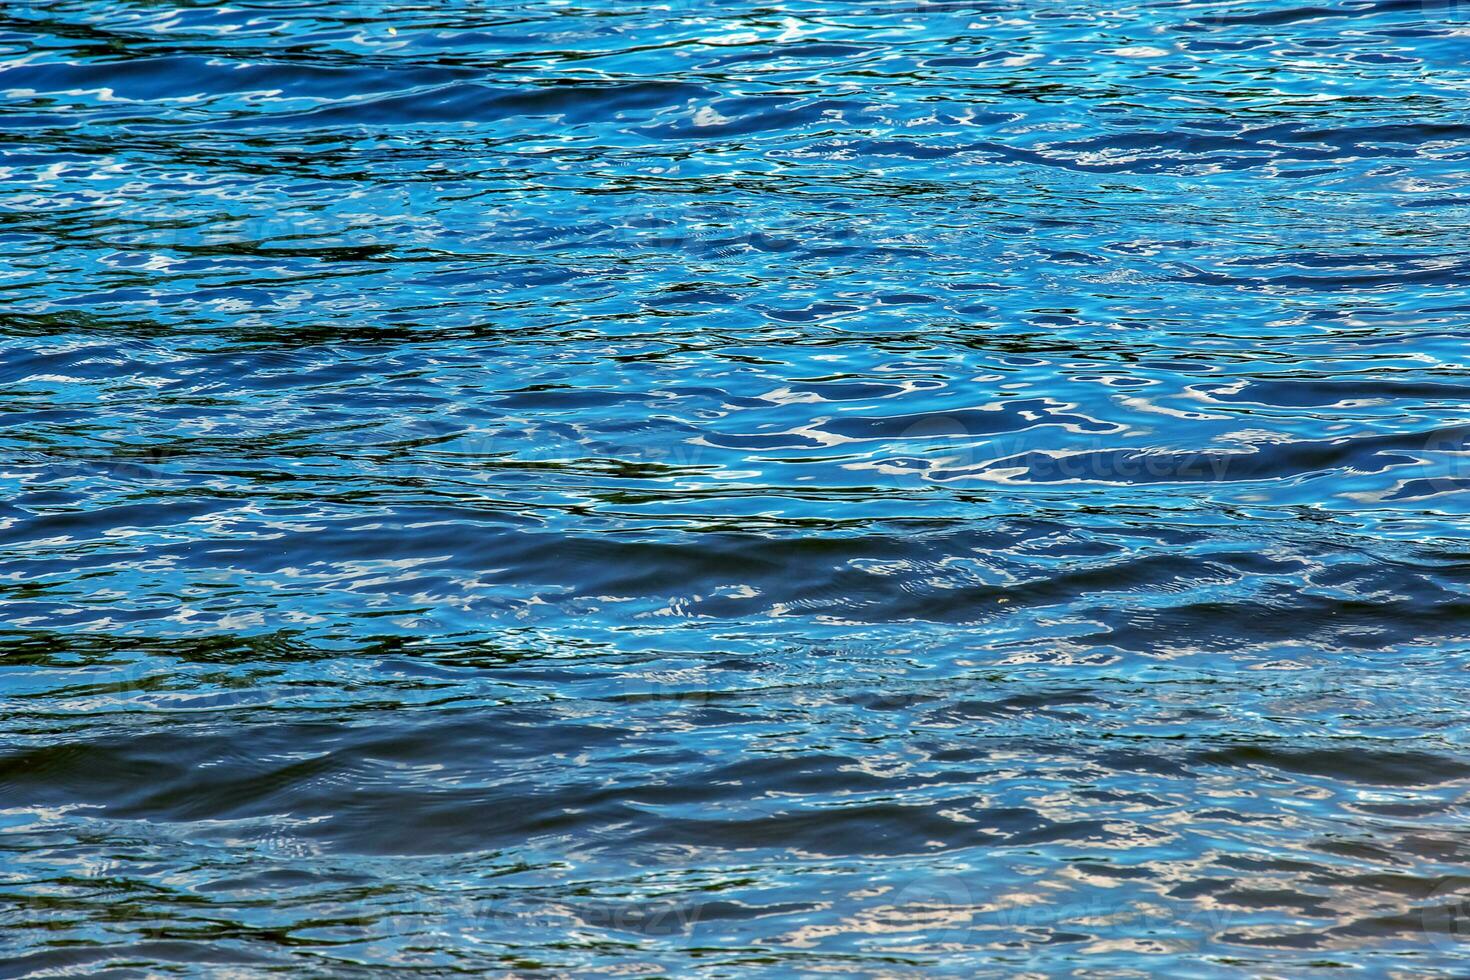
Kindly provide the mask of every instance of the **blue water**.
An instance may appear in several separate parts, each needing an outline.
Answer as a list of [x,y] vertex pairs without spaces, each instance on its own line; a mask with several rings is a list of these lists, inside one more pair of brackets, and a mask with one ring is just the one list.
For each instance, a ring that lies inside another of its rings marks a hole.
[[0,950],[5,976],[488,974],[527,976],[1466,975],[1470,970],[1470,685],[1470,293],[1470,5],[1416,0],[1172,2],[660,2],[458,0],[448,3],[29,0],[0,9]]

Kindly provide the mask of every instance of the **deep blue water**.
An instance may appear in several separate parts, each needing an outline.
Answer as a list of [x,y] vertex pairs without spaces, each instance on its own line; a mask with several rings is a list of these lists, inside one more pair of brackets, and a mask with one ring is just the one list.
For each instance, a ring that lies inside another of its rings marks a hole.
[[11,0],[0,17],[0,951],[5,975],[422,975],[1463,976],[1470,972],[1470,691],[1470,347],[1470,4],[1423,2],[797,2],[779,6],[562,0],[377,3]]

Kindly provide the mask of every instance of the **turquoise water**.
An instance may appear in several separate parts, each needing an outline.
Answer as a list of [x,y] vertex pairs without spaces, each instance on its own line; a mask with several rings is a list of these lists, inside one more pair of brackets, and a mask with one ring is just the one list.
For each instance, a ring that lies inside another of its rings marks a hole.
[[1143,4],[813,2],[774,6],[536,2],[198,4],[31,0],[0,10],[0,694],[0,956],[5,977],[301,974],[1107,976],[1333,975],[1465,976],[1470,932],[1466,722],[1470,563],[1470,299],[1470,5],[1427,2]]

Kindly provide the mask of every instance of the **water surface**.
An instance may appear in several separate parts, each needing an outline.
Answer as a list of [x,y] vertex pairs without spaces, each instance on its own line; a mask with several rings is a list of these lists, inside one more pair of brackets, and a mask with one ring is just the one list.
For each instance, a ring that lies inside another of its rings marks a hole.
[[1470,299],[1470,14],[1464,4],[1392,0],[1324,3],[803,2],[762,5],[463,0],[442,4],[33,0],[0,10],[0,691],[0,922],[10,975],[345,975],[386,969],[531,975],[1465,975],[1470,584]]

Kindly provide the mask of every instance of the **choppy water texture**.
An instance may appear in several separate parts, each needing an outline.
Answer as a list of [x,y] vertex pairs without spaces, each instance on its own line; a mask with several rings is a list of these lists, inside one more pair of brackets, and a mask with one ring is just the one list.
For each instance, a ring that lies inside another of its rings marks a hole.
[[1470,5],[1396,0],[1313,3],[818,2],[744,8],[705,2],[202,3],[33,0],[1,11],[0,640],[0,930],[7,974],[343,975],[386,968],[549,975],[1465,975],[1470,964],[1467,696],[1470,258]]

